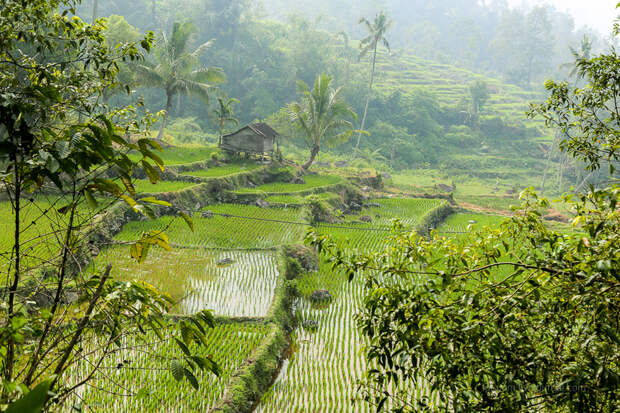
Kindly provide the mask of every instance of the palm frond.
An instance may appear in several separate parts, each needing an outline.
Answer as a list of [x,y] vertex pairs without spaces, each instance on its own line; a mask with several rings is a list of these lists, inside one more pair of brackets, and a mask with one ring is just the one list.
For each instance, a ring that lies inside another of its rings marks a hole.
[[206,83],[210,85],[215,85],[223,83],[226,81],[226,77],[224,71],[220,68],[203,67],[190,73],[188,77],[192,80],[199,82]]
[[191,55],[196,58],[198,58],[206,51],[215,43],[215,39],[212,39],[208,41],[199,46]]
[[142,64],[138,64],[133,66],[138,82],[143,85],[149,87],[156,87],[165,88],[166,81],[159,71],[157,66],[154,67]]

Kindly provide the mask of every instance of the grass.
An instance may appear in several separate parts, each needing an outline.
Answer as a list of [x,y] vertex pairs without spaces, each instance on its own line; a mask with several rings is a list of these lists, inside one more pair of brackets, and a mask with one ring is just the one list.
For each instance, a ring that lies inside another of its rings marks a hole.
[[183,175],[187,175],[196,177],[205,178],[220,177],[254,170],[259,169],[262,165],[255,163],[235,162],[237,163],[228,164],[211,168],[198,170],[196,171],[184,172]]
[[502,216],[484,214],[474,213],[459,213],[449,216],[446,220],[438,229],[438,231],[469,232],[482,229],[485,227],[496,228],[507,218]]
[[306,183],[304,184],[286,183],[278,182],[271,183],[258,186],[255,188],[240,188],[237,192],[248,193],[263,192],[269,194],[291,194],[316,188],[338,184],[343,182],[343,178],[331,175],[308,175],[304,177]]
[[[157,230],[164,230],[172,243],[189,247],[240,248],[273,248],[298,239],[304,231],[304,226],[267,221],[231,217],[215,216],[211,218],[201,218],[200,214],[194,214],[194,221],[195,229],[192,233],[181,219],[170,217],[162,217],[152,221],[136,221],[126,224],[116,238],[120,241],[131,241],[137,239],[144,231]],[[206,209],[215,213],[262,219],[298,222],[302,220],[302,211],[298,209],[262,208],[250,206],[227,204],[209,205]]]

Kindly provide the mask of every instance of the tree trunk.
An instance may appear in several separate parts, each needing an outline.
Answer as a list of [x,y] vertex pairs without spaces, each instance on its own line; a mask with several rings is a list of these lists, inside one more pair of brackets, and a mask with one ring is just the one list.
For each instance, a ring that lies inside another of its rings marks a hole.
[[307,170],[311,166],[314,161],[316,156],[319,152],[320,151],[320,147],[318,145],[314,145],[311,150],[310,157],[308,161],[303,165],[302,164],[302,169]]
[[551,158],[557,141],[557,135],[549,149],[545,168],[541,185],[541,191],[540,189],[541,194],[544,194],[545,189],[545,185],[547,177],[551,162]]
[[[7,315],[8,325],[11,325],[12,321],[16,314],[15,307],[15,299],[19,285],[21,274],[21,265],[20,261],[21,257],[20,244],[21,240],[20,237],[21,229],[20,225],[21,209],[21,193],[22,185],[20,171],[20,163],[22,160],[20,153],[16,153],[14,162],[15,184],[14,201],[13,206],[15,215],[14,242],[13,248],[14,264],[13,280],[9,288],[8,309]],[[15,337],[10,333],[7,342],[6,351],[3,362],[3,378],[6,383],[10,383],[13,379],[13,372],[15,361]],[[1,394],[4,398],[6,394],[6,387],[1,388]]]
[[359,147],[361,136],[364,129],[369,105],[369,101],[371,96],[372,88],[374,80],[376,62],[377,48],[377,44],[376,42],[374,49],[373,55],[373,59],[369,89],[365,106],[365,108],[359,134],[358,135],[357,142],[355,147],[356,151]]
[[92,23],[94,24],[97,18],[98,12],[98,0],[93,0],[93,6],[92,19]]
[[173,94],[167,93],[166,113],[165,113],[160,130],[157,137],[157,140],[161,141],[163,138],[165,128],[167,123],[167,119],[170,111],[171,110]]

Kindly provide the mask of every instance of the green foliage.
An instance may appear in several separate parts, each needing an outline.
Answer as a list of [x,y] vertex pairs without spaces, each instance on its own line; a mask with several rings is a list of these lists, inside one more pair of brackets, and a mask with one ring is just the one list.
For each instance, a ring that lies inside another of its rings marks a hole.
[[218,97],[218,106],[211,112],[217,124],[219,133],[219,144],[223,143],[222,142],[222,137],[224,133],[227,124],[239,125],[239,121],[234,117],[234,104],[239,103],[238,99],[231,98],[227,99],[226,97]]
[[161,141],[166,125],[166,121],[172,105],[172,98],[178,94],[193,94],[208,102],[209,95],[214,85],[221,83],[226,79],[220,68],[199,67],[199,57],[212,46],[213,41],[209,41],[202,44],[190,54],[187,50],[191,35],[196,31],[195,26],[190,22],[182,23],[174,22],[170,36],[163,33],[159,39],[155,51],[156,63],[140,64],[135,66],[138,76],[138,82],[146,86],[164,89],[167,98],[164,116],[158,137]]
[[198,123],[196,118],[173,118],[167,128],[167,132],[165,136],[166,140],[174,144],[204,144],[206,140],[206,134]]
[[321,143],[325,143],[330,146],[334,146],[347,140],[354,133],[353,124],[345,118],[358,119],[353,110],[341,97],[342,88],[334,89],[330,86],[332,79],[325,74],[317,75],[312,91],[303,81],[298,81],[298,90],[301,95],[301,101],[290,104],[290,118],[292,123],[296,123],[299,127],[307,144],[311,149],[310,159],[301,167],[308,170],[320,150]]
[[[0,96],[3,103],[0,113],[0,160],[3,195],[10,202],[13,236],[8,265],[2,268],[6,281],[0,293],[0,322],[4,327],[0,336],[0,369],[3,385],[0,395],[0,405],[31,403],[30,398],[19,398],[29,387],[49,379],[46,390],[55,393],[53,398],[46,393],[36,406],[61,403],[94,377],[113,346],[117,345],[120,332],[141,331],[145,325],[160,335],[164,314],[171,306],[169,297],[142,283],[119,283],[112,278],[112,264],[96,274],[82,275],[79,270],[90,258],[92,245],[88,244],[93,216],[80,217],[87,203],[96,213],[105,212],[112,200],[123,200],[133,211],[151,217],[155,205],[170,205],[151,196],[136,200],[132,176],[136,168],[142,168],[152,183],[159,181],[164,162],[152,150],[161,148],[157,143],[141,136],[152,121],[150,116],[138,121],[136,108],[128,107],[111,110],[105,105],[93,105],[108,87],[124,86],[118,76],[118,63],[142,60],[139,49],[150,50],[152,40],[149,35],[138,43],[128,43],[112,49],[105,43],[103,20],[89,25],[72,16],[74,1],[33,1],[5,1],[2,6],[2,26],[0,32]],[[92,359],[90,372],[72,385],[66,385],[65,374],[76,363],[85,357],[81,343],[89,335],[97,335],[103,341],[102,354]],[[164,233],[147,233],[132,245],[133,255],[142,261],[151,245],[170,249]],[[200,313],[193,318],[188,341],[200,341],[206,328],[212,324],[208,314]],[[33,216],[23,208],[27,205],[37,208],[42,205],[34,200],[51,191],[60,195]],[[195,364],[186,358],[184,368],[205,370],[218,373],[215,363]],[[46,251],[36,262],[28,259],[42,244]],[[130,150],[140,154],[138,162],[132,162],[126,155]],[[35,228],[38,221],[52,230],[48,234]],[[32,398],[41,392],[35,388]]]
[[474,108],[475,113],[478,114],[482,111],[483,107],[489,99],[489,91],[486,82],[479,80],[470,85],[469,89]]
[[[615,412],[620,389],[619,291],[620,245],[619,186],[602,189],[591,188],[588,194],[563,198],[575,215],[573,232],[560,232],[547,226],[541,217],[551,203],[528,189],[522,193],[523,205],[498,228],[487,228],[454,238],[442,236],[426,239],[413,234],[398,234],[382,252],[371,254],[349,255],[327,238],[311,236],[310,240],[351,277],[360,273],[367,291],[358,323],[369,342],[366,353],[372,367],[367,370],[365,399],[390,411],[530,411]],[[608,70],[618,62],[614,51],[608,55],[579,62],[583,74],[587,74],[592,85],[586,89],[570,92],[567,84],[547,83],[553,94],[546,104],[533,106],[531,114],[541,114],[548,122],[557,124],[566,135],[561,148],[586,162],[595,171],[604,160],[617,161],[617,114],[612,110],[600,110],[616,96]],[[435,393],[428,395],[416,394],[409,389],[428,385]],[[466,216],[453,218],[458,224]]]
[[578,75],[587,80],[588,86],[584,88],[572,87],[566,82],[547,81],[545,85],[551,96],[545,103],[532,105],[528,114],[532,117],[542,117],[548,126],[556,128],[563,133],[559,147],[572,156],[585,162],[588,170],[598,169],[603,161],[609,164],[612,176],[615,169],[614,165],[620,160],[620,133],[617,126],[620,119],[620,110],[616,103],[619,97],[617,86],[617,74],[620,69],[620,58],[613,48],[608,53],[589,59],[585,58],[577,60]]

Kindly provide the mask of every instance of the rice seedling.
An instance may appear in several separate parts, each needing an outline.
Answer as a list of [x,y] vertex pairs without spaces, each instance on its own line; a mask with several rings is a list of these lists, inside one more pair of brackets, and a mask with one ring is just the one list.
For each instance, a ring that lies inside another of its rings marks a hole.
[[[178,351],[171,337],[164,337],[163,341],[151,332],[146,340],[135,341],[134,337],[128,336],[122,337],[120,345],[97,373],[94,381],[80,390],[74,399],[59,407],[57,411],[69,411],[74,407],[82,411],[107,412],[153,411],[170,412],[206,411],[213,407],[221,397],[232,375],[260,343],[268,332],[268,326],[258,323],[229,323],[217,325],[207,331],[208,346],[205,350],[205,355],[209,353],[223,370],[219,378],[209,374],[196,374],[201,390],[195,391],[189,387],[186,381],[177,382],[168,370],[171,361],[178,356]],[[97,338],[94,337],[84,341],[80,361],[76,363],[65,380],[67,385],[77,382],[92,368],[90,361],[96,354],[89,354],[97,348]]]
[[[167,167],[168,166],[186,164],[210,160],[214,154],[219,154],[220,152],[219,148],[202,146],[198,146],[194,147],[171,147],[163,149],[161,152],[157,152],[157,155],[161,157]],[[129,157],[132,161],[139,161],[141,158],[136,154],[130,154]]]
[[[283,368],[282,372],[272,387],[264,396],[256,411],[261,413],[272,412],[315,412],[373,412],[375,408],[363,401],[358,395],[358,383],[363,379],[367,364],[363,355],[364,339],[357,328],[354,316],[360,309],[364,295],[363,276],[359,274],[351,283],[343,272],[332,270],[330,265],[323,256],[318,274],[305,274],[297,281],[302,297],[296,303],[296,311],[300,324],[294,335],[295,351]],[[346,245],[350,253],[356,251],[375,251],[384,247],[390,234],[388,231],[366,231],[360,223],[360,230],[323,227],[318,229],[320,233],[327,234]],[[439,205],[441,201],[431,200],[386,199],[377,201],[381,206],[375,208],[410,225],[417,223],[432,208]],[[334,298],[328,306],[314,306],[306,297],[317,288],[328,289]],[[430,395],[430,389],[412,387],[412,391],[419,397]],[[310,319],[315,323],[303,323]]]
[[[46,264],[58,257],[62,243],[64,229],[68,219],[67,215],[60,213],[59,209],[71,202],[55,196],[38,196],[34,198],[23,200],[20,214],[21,220],[20,242],[22,251],[22,267],[24,271]],[[14,242],[15,222],[14,212],[9,201],[0,201],[0,271],[4,272],[12,258],[12,250]],[[79,226],[86,222],[94,212],[85,207],[79,206],[75,220],[75,225]]]
[[308,175],[304,177],[306,183],[302,184],[277,182],[261,185],[254,188],[240,188],[238,192],[246,193],[263,192],[270,194],[280,194],[285,193],[294,194],[294,193],[327,186],[333,185],[344,182],[344,179],[338,176],[328,175]]
[[[173,298],[177,303],[175,311],[185,314],[192,314],[205,309],[213,310],[217,316],[265,316],[271,303],[277,280],[277,265],[275,255],[270,252],[255,252],[176,248],[171,251],[160,249],[153,249],[145,261],[141,263],[129,259],[128,247],[116,246],[103,251],[90,267],[99,271],[110,263],[114,264],[114,274],[117,279],[123,280],[138,279],[153,285]],[[225,261],[231,263],[222,265]]]
[[270,203],[283,204],[299,204],[303,203],[304,198],[300,196],[288,195],[272,195],[265,198],[265,201]]
[[138,179],[133,181],[135,189],[137,193],[149,193],[151,194],[167,192],[174,192],[188,188],[192,186],[196,185],[196,183],[189,182],[175,181],[161,181],[156,184],[152,184],[147,180]]
[[[145,231],[164,229],[173,244],[185,246],[223,248],[251,248],[260,249],[271,248],[300,239],[304,231],[303,226],[262,220],[291,221],[296,222],[301,221],[303,212],[299,209],[261,208],[254,206],[250,206],[226,204],[209,205],[206,209],[217,214],[234,215],[230,217],[215,215],[210,218],[203,218],[198,213],[194,215],[194,223],[195,229],[192,233],[181,220],[170,217],[164,217],[151,221],[137,221],[126,224],[121,232],[115,238],[120,241],[132,241]],[[253,219],[237,218],[233,216],[248,217]]]

